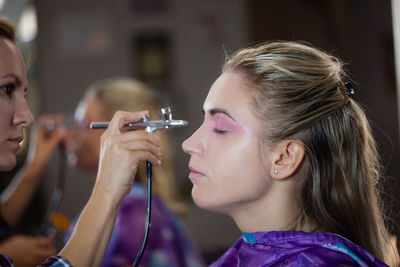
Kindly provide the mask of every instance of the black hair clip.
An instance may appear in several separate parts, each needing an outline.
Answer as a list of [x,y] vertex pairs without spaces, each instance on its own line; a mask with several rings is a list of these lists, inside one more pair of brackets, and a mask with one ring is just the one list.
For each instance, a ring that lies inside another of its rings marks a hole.
[[350,82],[346,82],[345,85],[345,86],[347,89],[348,96],[351,98],[354,97],[355,93],[355,89],[354,91],[352,84]]

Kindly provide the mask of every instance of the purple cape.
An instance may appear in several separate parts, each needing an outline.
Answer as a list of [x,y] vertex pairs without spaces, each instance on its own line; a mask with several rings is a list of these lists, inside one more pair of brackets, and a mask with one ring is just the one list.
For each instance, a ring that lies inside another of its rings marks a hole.
[[223,256],[211,265],[212,267],[221,266],[225,267],[236,266],[367,266],[387,266],[364,249],[341,236],[336,234],[317,232],[308,233],[297,231],[290,231],[274,232],[267,232],[244,233]]

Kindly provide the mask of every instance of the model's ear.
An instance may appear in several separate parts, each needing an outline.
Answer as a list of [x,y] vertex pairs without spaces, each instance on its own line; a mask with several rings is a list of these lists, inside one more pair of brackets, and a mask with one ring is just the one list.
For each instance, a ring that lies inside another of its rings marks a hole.
[[271,157],[272,162],[271,167],[270,174],[273,179],[285,179],[292,176],[297,170],[300,166],[303,160],[305,152],[305,148],[303,143],[299,140],[291,139],[284,139],[279,142],[274,146],[272,150]]

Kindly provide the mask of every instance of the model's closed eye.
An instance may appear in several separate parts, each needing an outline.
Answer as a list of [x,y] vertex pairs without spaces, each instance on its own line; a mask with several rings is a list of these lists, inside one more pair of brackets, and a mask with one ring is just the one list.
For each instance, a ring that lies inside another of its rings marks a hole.
[[232,132],[235,128],[233,124],[234,122],[229,118],[225,115],[221,114],[216,114],[213,116],[214,124],[215,122],[214,132],[220,134],[224,134],[230,132]]

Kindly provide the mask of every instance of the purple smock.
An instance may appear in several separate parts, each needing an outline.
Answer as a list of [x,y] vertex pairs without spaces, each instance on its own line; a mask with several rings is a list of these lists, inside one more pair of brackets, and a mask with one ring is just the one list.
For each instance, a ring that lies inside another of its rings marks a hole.
[[308,233],[299,231],[273,231],[268,232],[244,233],[223,256],[211,265],[212,267],[251,266],[333,266],[387,266],[364,249],[358,246],[341,236],[336,234],[319,232]]
[[[149,238],[139,266],[144,267],[203,267],[205,264],[199,252],[192,242],[182,222],[161,200],[155,193],[152,197],[152,217]],[[115,224],[101,267],[113,267],[132,266],[138,252],[142,244],[145,229],[146,209],[146,188],[139,183],[135,183],[130,193],[123,199]],[[69,239],[77,221],[77,216],[73,225],[67,233],[65,237],[65,243]]]

